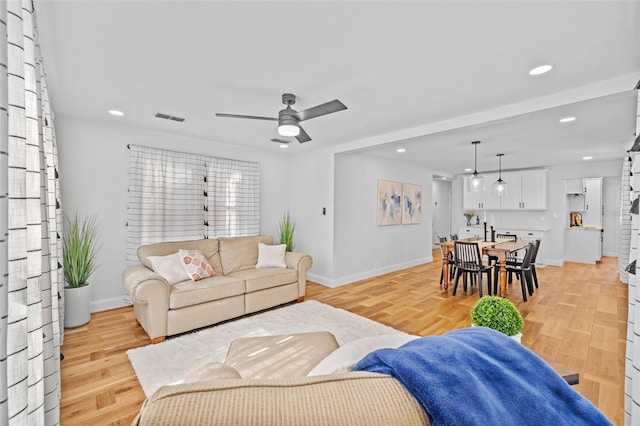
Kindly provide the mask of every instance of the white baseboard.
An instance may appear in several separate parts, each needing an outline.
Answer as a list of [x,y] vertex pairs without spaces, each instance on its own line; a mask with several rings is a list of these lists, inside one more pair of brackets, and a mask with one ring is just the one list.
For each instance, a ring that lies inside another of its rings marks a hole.
[[433,262],[433,256],[429,256],[427,257],[413,260],[383,267],[337,278],[331,278],[324,276],[311,273],[307,273],[308,280],[331,288],[335,288],[340,286],[381,275],[392,272],[427,263]]
[[98,312],[132,305],[131,300],[127,296],[121,295],[123,296],[119,296],[111,298],[92,301],[90,303],[90,312]]

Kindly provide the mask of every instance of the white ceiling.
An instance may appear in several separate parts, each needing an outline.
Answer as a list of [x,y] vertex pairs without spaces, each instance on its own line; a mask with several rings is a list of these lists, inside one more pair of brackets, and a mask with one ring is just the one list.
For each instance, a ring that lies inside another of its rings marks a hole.
[[[634,139],[636,106],[634,86],[640,78],[640,2],[636,1],[279,1],[34,1],[53,108],[59,120],[68,117],[104,121],[267,150],[287,156],[327,148],[337,152],[357,150],[423,165],[449,176],[473,166],[472,140],[482,140],[478,150],[478,171],[498,169],[496,154],[504,152],[503,169],[549,166],[578,162],[587,154],[595,161],[619,159]],[[302,123],[313,140],[305,144],[292,143],[285,151],[269,140],[277,135],[275,122],[214,117],[216,112],[277,117],[284,91],[298,95],[298,111],[337,98],[349,109]],[[532,67],[547,63],[555,65],[550,73],[534,78],[527,74]],[[184,124],[155,118],[156,111],[186,118]],[[578,117],[573,123],[559,124],[558,119],[570,115]],[[125,111],[125,117],[108,116],[109,108]],[[402,155],[394,151],[400,145],[408,150]]]

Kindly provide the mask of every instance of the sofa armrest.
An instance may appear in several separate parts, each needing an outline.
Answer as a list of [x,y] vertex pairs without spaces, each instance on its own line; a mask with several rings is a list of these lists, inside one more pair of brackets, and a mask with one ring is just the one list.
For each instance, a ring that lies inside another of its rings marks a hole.
[[306,274],[308,269],[310,269],[313,263],[311,256],[309,254],[297,252],[285,252],[285,262],[288,268],[296,270],[298,273],[298,293],[299,301],[304,298],[306,290]]
[[170,286],[164,278],[143,265],[136,265],[127,268],[123,273],[123,285],[126,291],[129,295],[134,303],[134,308],[137,319],[152,340],[157,338],[166,336],[167,324],[167,314],[169,307],[169,300]]

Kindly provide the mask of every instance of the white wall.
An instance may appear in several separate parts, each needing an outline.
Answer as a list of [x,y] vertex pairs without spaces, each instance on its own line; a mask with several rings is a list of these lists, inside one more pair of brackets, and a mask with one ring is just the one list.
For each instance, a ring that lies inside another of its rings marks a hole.
[[[294,157],[291,164],[291,208],[292,216],[296,223],[295,236],[296,250],[311,254],[313,261],[313,266],[307,275],[309,280],[319,283],[325,283],[331,279],[333,264],[334,189],[334,154],[330,151],[320,151]],[[324,207],[326,214],[322,214]]]
[[[409,164],[358,153],[342,153],[335,156],[335,207],[333,249],[333,270],[329,282],[323,283],[330,286],[339,285],[426,262],[432,261],[431,242],[431,227],[432,171]],[[377,183],[379,179],[411,183],[422,185],[423,204],[422,211],[422,219],[421,224],[386,226],[377,226]]]
[[[562,265],[564,261],[564,246],[565,228],[568,224],[568,211],[566,203],[566,195],[564,191],[564,179],[592,177],[604,177],[603,198],[606,202],[604,208],[609,214],[605,217],[604,228],[604,235],[605,243],[602,251],[607,255],[615,255],[616,224],[612,224],[619,215],[619,193],[621,168],[623,154],[620,161],[595,162],[585,161],[578,163],[549,169],[549,178],[547,188],[547,211],[491,211],[487,210],[487,214],[494,214],[497,227],[521,227],[525,226],[548,227],[549,231],[545,235],[543,243],[545,247],[541,252],[544,256],[543,262],[553,265]],[[462,214],[462,178],[457,177],[453,186],[453,228],[462,227],[466,221]],[[618,200],[615,204],[611,205],[613,200]]]
[[63,213],[84,215],[95,212],[101,229],[100,240],[102,246],[98,268],[91,279],[92,287],[92,310],[103,310],[123,305],[122,273],[125,268],[126,248],[127,191],[129,160],[128,143],[185,152],[256,162],[260,163],[261,185],[261,233],[276,235],[278,222],[290,203],[290,162],[288,158],[253,149],[244,149],[236,146],[146,130],[98,122],[91,122],[57,116],[56,121],[62,205]]

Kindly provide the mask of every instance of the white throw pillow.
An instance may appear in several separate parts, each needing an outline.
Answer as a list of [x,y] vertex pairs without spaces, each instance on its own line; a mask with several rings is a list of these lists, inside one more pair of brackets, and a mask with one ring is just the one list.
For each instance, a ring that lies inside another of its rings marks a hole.
[[269,245],[261,243],[258,243],[258,260],[255,268],[268,268],[273,267],[286,268],[285,258],[286,244],[274,245]]
[[173,254],[164,256],[152,256],[148,257],[154,271],[155,272],[165,278],[170,285],[190,279],[183,267],[179,253],[177,252]]
[[310,371],[307,376],[325,375],[352,371],[356,364],[369,353],[381,348],[396,348],[406,343],[420,337],[418,336],[403,334],[392,334],[388,335],[383,335],[367,337],[348,342],[341,346],[325,358]]

